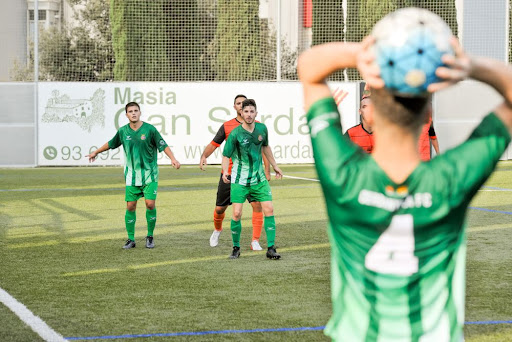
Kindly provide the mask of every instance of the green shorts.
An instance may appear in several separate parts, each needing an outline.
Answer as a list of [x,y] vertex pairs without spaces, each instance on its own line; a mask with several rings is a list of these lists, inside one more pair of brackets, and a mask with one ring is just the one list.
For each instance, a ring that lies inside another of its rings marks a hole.
[[272,201],[272,196],[271,189],[269,184],[266,180],[255,185],[249,186],[244,186],[239,184],[233,183],[231,185],[231,203],[244,203],[249,195],[254,201],[259,202]]
[[127,202],[136,201],[142,197],[148,200],[156,200],[157,194],[158,182],[152,182],[142,186],[126,186],[125,195],[125,201]]

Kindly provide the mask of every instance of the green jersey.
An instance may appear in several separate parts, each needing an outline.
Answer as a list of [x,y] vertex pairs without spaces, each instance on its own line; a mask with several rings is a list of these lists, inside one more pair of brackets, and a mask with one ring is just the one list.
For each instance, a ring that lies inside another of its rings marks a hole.
[[501,121],[493,114],[487,115],[465,143],[428,162],[422,162],[402,184],[394,183],[376,163],[372,156],[367,154],[343,135],[337,106],[331,97],[316,102],[307,113],[317,171],[325,197],[329,223],[328,231],[331,244],[331,283],[333,314],[325,329],[325,333],[335,340],[356,341],[461,341],[463,336],[465,289],[465,257],[466,247],[465,214],[472,198],[491,173],[510,141],[510,135]]
[[154,126],[144,122],[140,128],[136,131],[131,128],[129,124],[121,127],[113,138],[108,143],[110,149],[114,149],[122,145],[125,153],[125,168],[124,172],[127,186],[142,186],[152,182],[158,182],[157,151],[162,152],[168,145]]
[[231,176],[231,182],[245,186],[255,185],[266,180],[262,163],[262,146],[268,146],[268,133],[267,128],[263,123],[256,122],[252,133],[244,129],[242,125],[238,126],[232,130],[226,142],[223,152],[224,156],[232,159],[233,164]]

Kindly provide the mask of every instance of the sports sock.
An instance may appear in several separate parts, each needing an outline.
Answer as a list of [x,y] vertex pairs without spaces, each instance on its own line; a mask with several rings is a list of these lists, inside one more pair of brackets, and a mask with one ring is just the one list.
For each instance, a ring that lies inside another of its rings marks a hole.
[[146,215],[148,230],[147,236],[153,236],[154,228],[155,230],[157,212],[155,207],[153,210],[146,209]]
[[133,211],[126,210],[125,217],[125,224],[128,236],[129,239],[134,241],[135,240],[134,236],[135,230],[136,217],[136,213],[137,212]]
[[225,212],[221,214],[217,214],[216,210],[215,212],[214,210],[214,217],[213,221],[214,223],[214,227],[216,231],[220,231],[222,230],[222,226],[223,220],[225,216]]
[[231,230],[232,236],[233,246],[240,247],[240,236],[242,228],[241,221],[239,221],[231,220]]
[[253,212],[252,218],[253,234],[252,240],[259,240],[260,238],[263,225],[263,213],[261,212]]
[[274,216],[265,216],[264,221],[264,226],[267,237],[267,247],[270,247],[274,246],[276,233],[275,219]]

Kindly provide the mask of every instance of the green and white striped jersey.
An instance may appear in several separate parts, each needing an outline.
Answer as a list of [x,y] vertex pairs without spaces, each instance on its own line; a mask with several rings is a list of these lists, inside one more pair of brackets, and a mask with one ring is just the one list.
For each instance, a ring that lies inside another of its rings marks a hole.
[[255,185],[266,180],[262,163],[262,146],[268,146],[268,133],[267,128],[263,123],[255,122],[255,126],[252,133],[244,129],[242,125],[238,126],[232,130],[227,140],[223,151],[223,155],[232,159],[233,164],[231,176],[231,182],[245,186]]
[[122,145],[125,153],[125,170],[124,172],[127,186],[142,186],[151,182],[158,182],[158,169],[157,160],[158,152],[162,152],[168,145],[154,126],[144,122],[140,128],[135,132],[128,124],[121,127],[113,138],[108,143],[110,149],[114,149]]
[[427,162],[422,162],[402,184],[395,184],[376,163],[372,156],[367,154],[343,135],[337,106],[331,97],[316,102],[307,113],[317,171],[324,193],[329,220],[328,230],[331,244],[331,277],[333,314],[324,331],[335,341],[461,341],[463,337],[465,290],[465,260],[466,246],[465,213],[472,198],[491,173],[510,141],[510,135],[501,121],[493,114],[489,114],[475,130],[465,143]]

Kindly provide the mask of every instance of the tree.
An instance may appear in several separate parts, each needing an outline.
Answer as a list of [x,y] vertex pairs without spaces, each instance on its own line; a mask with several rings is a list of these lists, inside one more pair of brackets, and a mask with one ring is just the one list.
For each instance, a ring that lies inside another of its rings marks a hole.
[[[44,31],[40,30],[39,59],[39,80],[54,81],[107,81],[113,79],[113,68],[114,64],[109,21],[109,10],[108,3],[103,0],[69,0],[67,1],[77,9],[74,15],[77,25],[73,27],[64,26],[62,30],[53,27]],[[14,65],[15,80],[33,80],[32,73],[26,71],[33,70],[34,56],[32,43],[30,45],[29,62],[25,71]]]
[[262,78],[262,69],[261,64],[262,60],[259,9],[259,0],[236,1],[224,0],[218,0],[217,7],[217,25],[216,32],[212,47],[215,58],[215,62],[214,67],[216,75],[216,80],[258,80]]
[[180,81],[201,79],[200,58],[201,48],[199,32],[199,20],[196,0],[171,1],[167,0],[140,1],[136,0],[111,0],[110,7],[113,41],[116,63],[114,70],[115,80],[138,81],[162,81],[175,80]]
[[[313,0],[313,25],[312,32],[313,30],[312,44],[316,45],[328,42],[339,41],[344,41],[344,36],[343,27],[344,29],[342,0]],[[339,71],[329,77],[332,80],[344,80],[343,72]]]

